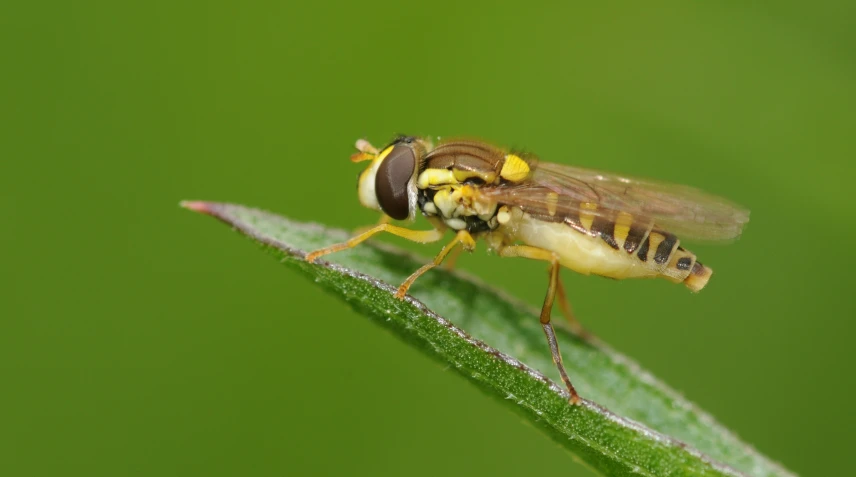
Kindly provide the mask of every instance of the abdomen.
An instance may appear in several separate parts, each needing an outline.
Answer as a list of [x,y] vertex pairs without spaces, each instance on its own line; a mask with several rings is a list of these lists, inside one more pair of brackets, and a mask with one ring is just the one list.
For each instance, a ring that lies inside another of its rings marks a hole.
[[634,226],[632,219],[628,214],[623,220],[593,224],[584,220],[573,223],[539,220],[518,210],[508,228],[512,239],[557,253],[562,266],[583,274],[593,274],[617,279],[662,277],[676,283],[683,283],[693,291],[699,291],[706,285],[712,273],[711,269],[698,262],[693,253],[681,247],[677,237],[667,232],[654,229],[652,225]]

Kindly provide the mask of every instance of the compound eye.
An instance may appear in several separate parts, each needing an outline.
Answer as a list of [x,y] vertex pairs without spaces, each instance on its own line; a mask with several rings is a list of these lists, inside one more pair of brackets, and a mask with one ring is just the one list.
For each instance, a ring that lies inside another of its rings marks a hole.
[[411,146],[404,144],[397,144],[382,161],[378,168],[375,180],[375,190],[379,205],[385,214],[397,220],[402,220],[408,217],[410,210],[408,194],[408,187],[416,167],[416,156]]

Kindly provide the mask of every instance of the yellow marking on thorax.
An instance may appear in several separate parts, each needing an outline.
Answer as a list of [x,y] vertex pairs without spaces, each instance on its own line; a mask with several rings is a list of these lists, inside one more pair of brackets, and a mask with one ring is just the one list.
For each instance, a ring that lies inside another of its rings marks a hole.
[[592,212],[596,211],[598,207],[597,204],[593,203],[586,202],[580,204],[580,223],[586,230],[590,232],[593,224],[594,219],[594,215]]
[[457,206],[457,202],[453,199],[451,190],[448,187],[438,190],[434,196],[433,202],[445,217],[451,217],[454,211]]
[[499,224],[504,224],[508,223],[511,219],[511,212],[507,206],[502,206],[499,210],[497,214],[497,220]]
[[420,174],[417,179],[417,187],[420,189],[426,189],[432,186],[438,185],[458,183],[458,182],[454,175],[453,171],[445,169],[427,169]]
[[479,196],[477,192],[477,188],[470,185],[459,186],[460,194],[460,201],[462,205],[475,211],[479,215],[490,213],[491,216],[496,207],[495,203],[479,201]]
[[558,193],[552,192],[547,193],[545,198],[547,210],[550,216],[555,216],[557,210],[557,206],[559,197]]
[[453,175],[457,181],[462,183],[471,178],[478,178],[482,179],[486,183],[491,184],[495,182],[497,177],[495,172],[489,172],[474,171],[459,169],[453,169]]
[[529,165],[525,161],[515,154],[507,154],[502,168],[499,175],[504,179],[513,182],[519,182],[525,179],[529,175],[530,169]]
[[459,187],[461,196],[471,202],[476,196],[475,188],[470,185],[464,185]]
[[459,187],[452,187],[451,192],[450,199],[456,202],[460,202],[463,195],[463,190]]
[[614,229],[614,239],[618,245],[619,249],[623,248],[626,239],[629,234],[630,228],[633,222],[633,218],[631,214],[624,212],[620,212],[616,218]]

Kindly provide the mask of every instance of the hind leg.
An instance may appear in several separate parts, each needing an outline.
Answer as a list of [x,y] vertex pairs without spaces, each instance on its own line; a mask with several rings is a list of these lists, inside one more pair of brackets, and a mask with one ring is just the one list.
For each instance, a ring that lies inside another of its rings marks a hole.
[[569,403],[578,404],[581,400],[565,370],[560,352],[556,335],[551,322],[551,312],[555,296],[559,286],[559,274],[560,266],[557,255],[545,249],[524,245],[515,245],[499,248],[498,255],[505,257],[521,257],[550,262],[548,289],[542,307],[540,315],[540,321],[549,346],[552,358],[569,393]]

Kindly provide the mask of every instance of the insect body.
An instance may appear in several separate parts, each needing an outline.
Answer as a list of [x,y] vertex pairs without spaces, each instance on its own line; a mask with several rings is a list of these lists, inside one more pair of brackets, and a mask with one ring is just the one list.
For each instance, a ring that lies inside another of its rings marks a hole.
[[[521,257],[545,261],[550,265],[548,287],[540,318],[554,361],[574,403],[580,400],[564,369],[551,321],[551,310],[556,294],[573,327],[580,329],[569,310],[559,278],[560,266],[585,274],[594,274],[617,279],[630,278],[662,277],[699,292],[707,283],[713,271],[697,260],[694,254],[680,246],[678,235],[703,240],[728,240],[737,237],[748,220],[749,212],[725,200],[688,187],[629,178],[591,170],[540,162],[534,156],[509,152],[479,141],[461,140],[446,141],[434,147],[429,140],[413,137],[399,137],[381,151],[360,139],[352,161],[371,161],[369,166],[359,177],[358,192],[362,205],[384,212],[382,223],[344,243],[310,253],[306,259],[311,262],[323,255],[353,247],[382,230],[422,244],[439,240],[449,228],[456,232],[455,238],[440,251],[433,261],[413,273],[399,288],[396,296],[401,299],[417,277],[441,263],[457,245],[471,252],[480,237],[499,255],[505,257]],[[434,231],[414,231],[386,223],[387,219],[414,219],[418,210],[434,225]]]

